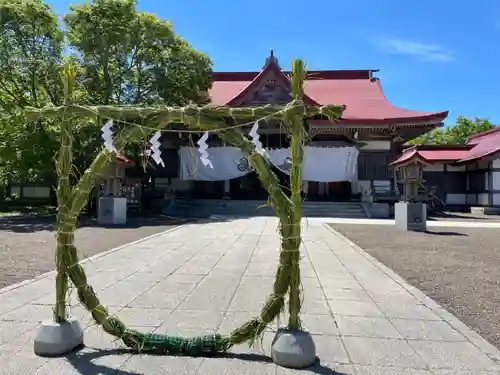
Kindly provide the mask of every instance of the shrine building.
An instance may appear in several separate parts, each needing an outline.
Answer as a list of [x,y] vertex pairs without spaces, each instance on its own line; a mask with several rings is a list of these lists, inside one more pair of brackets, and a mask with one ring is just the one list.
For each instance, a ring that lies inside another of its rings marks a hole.
[[396,170],[401,170],[410,165],[420,165],[422,184],[426,189],[431,189],[434,197],[441,201],[443,206],[449,209],[458,208],[474,211],[495,214],[500,212],[500,127],[496,127],[490,130],[472,135],[464,145],[421,145],[405,147],[400,157],[390,165]]
[[[331,70],[309,71],[304,85],[305,92],[304,101],[312,105],[343,104],[346,108],[340,121],[332,121],[319,117],[307,119],[304,125],[308,134],[303,165],[304,195],[308,201],[360,201],[378,191],[388,195],[396,191],[394,172],[389,165],[401,155],[404,143],[443,124],[448,112],[424,112],[396,107],[384,95],[380,81],[376,76],[377,70]],[[208,153],[214,168],[205,167],[199,160],[200,156],[195,147],[198,137],[190,138],[173,133],[164,133],[162,139],[162,151],[165,168],[160,167],[149,170],[156,191],[163,190],[174,196],[201,199],[260,200],[268,198],[256,176],[239,150],[224,144],[214,134],[210,134]],[[282,69],[272,51],[260,71],[248,72],[213,72],[213,86],[208,93],[212,104],[238,107],[271,104],[285,104],[291,101],[289,72]],[[259,124],[258,133],[275,172],[284,186],[288,184],[288,173],[286,162],[289,155],[289,141],[279,123],[263,121]],[[243,128],[247,133],[254,124],[249,124]]]

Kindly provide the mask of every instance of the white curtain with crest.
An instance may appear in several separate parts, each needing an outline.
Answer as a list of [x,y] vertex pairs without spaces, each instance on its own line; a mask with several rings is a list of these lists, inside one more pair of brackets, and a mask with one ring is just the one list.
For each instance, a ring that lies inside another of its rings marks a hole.
[[[179,151],[181,164],[180,179],[187,180],[218,181],[234,179],[248,174],[253,170],[248,159],[237,147],[210,147],[207,151],[213,167],[203,165],[198,150],[194,147],[181,147]],[[355,177],[359,152],[356,147],[318,147],[304,146],[304,159],[302,165],[303,181],[327,182],[353,181]],[[279,148],[277,149],[267,149],[266,151],[269,162],[284,173],[289,174],[291,165],[290,148]]]
[[205,166],[200,159],[201,156],[197,148],[193,147],[182,146],[179,150],[180,160],[180,180],[187,180],[212,181],[220,181],[229,180],[244,176],[252,171],[252,167],[248,159],[239,148],[231,147],[209,147],[207,153],[212,166]]

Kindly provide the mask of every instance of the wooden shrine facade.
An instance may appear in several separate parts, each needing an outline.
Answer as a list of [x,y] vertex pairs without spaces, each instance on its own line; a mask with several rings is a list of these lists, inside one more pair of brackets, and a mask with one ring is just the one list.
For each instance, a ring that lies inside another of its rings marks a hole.
[[[379,79],[374,76],[375,70],[327,70],[323,71],[310,71],[304,87],[306,102],[314,105],[343,104],[347,107],[341,121],[331,122],[325,118],[309,118],[304,125],[309,135],[308,145],[315,147],[354,147],[359,151],[354,177],[349,181],[316,182],[308,180],[304,187],[304,193],[310,200],[350,200],[373,194],[373,182],[389,187],[394,184],[394,173],[388,165],[400,156],[403,143],[441,125],[448,112],[427,113],[408,110],[393,106],[383,94]],[[166,167],[149,166],[145,178],[150,179],[154,191],[171,195],[201,198],[262,199],[267,196],[254,173],[224,181],[201,181],[183,180],[180,175],[179,147],[195,144],[201,134],[190,138],[173,133],[164,133],[162,139],[162,155]],[[208,94],[212,103],[219,105],[240,106],[254,106],[266,104],[285,104],[291,100],[289,72],[281,69],[272,51],[259,72],[213,72],[213,85]],[[288,140],[277,122],[259,122],[259,135],[264,147],[273,148],[288,148]],[[215,134],[209,137],[209,146],[224,146]],[[283,185],[287,186],[288,176],[277,170]],[[127,174],[137,176],[142,174],[137,167],[129,170]],[[335,160],[318,160],[318,163],[328,163],[335,164]],[[243,131],[250,131],[251,124]]]

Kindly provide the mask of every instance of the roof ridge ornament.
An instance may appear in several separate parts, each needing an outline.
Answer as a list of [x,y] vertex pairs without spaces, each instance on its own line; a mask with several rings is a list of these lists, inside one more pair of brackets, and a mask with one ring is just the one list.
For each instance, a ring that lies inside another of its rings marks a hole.
[[271,48],[269,57],[266,58],[266,62],[265,63],[264,68],[268,66],[269,64],[273,63],[277,65],[279,67],[278,59],[276,58],[274,54],[274,50],[272,49]]

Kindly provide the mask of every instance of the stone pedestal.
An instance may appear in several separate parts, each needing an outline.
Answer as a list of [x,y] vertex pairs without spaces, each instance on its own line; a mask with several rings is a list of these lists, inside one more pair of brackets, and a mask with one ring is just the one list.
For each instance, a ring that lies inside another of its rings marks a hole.
[[51,320],[43,322],[39,329],[34,341],[34,353],[40,356],[58,356],[70,353],[74,350],[83,345],[83,341],[84,333],[82,327],[76,319],[69,318],[67,321],[61,323],[57,323]]
[[372,195],[364,194],[362,194],[361,197],[361,201],[364,203],[372,203],[374,202],[373,197]]
[[397,202],[394,207],[395,223],[397,229],[408,231],[426,231],[427,207],[425,203],[417,203],[401,202]]
[[98,223],[102,225],[121,225],[126,224],[127,220],[127,197],[102,197],[99,199],[98,212]]
[[316,361],[316,348],[312,337],[309,332],[299,331],[290,331],[286,329],[279,329],[276,334],[273,340],[271,352],[272,359],[274,363],[280,366],[288,368],[301,369],[312,366]]

